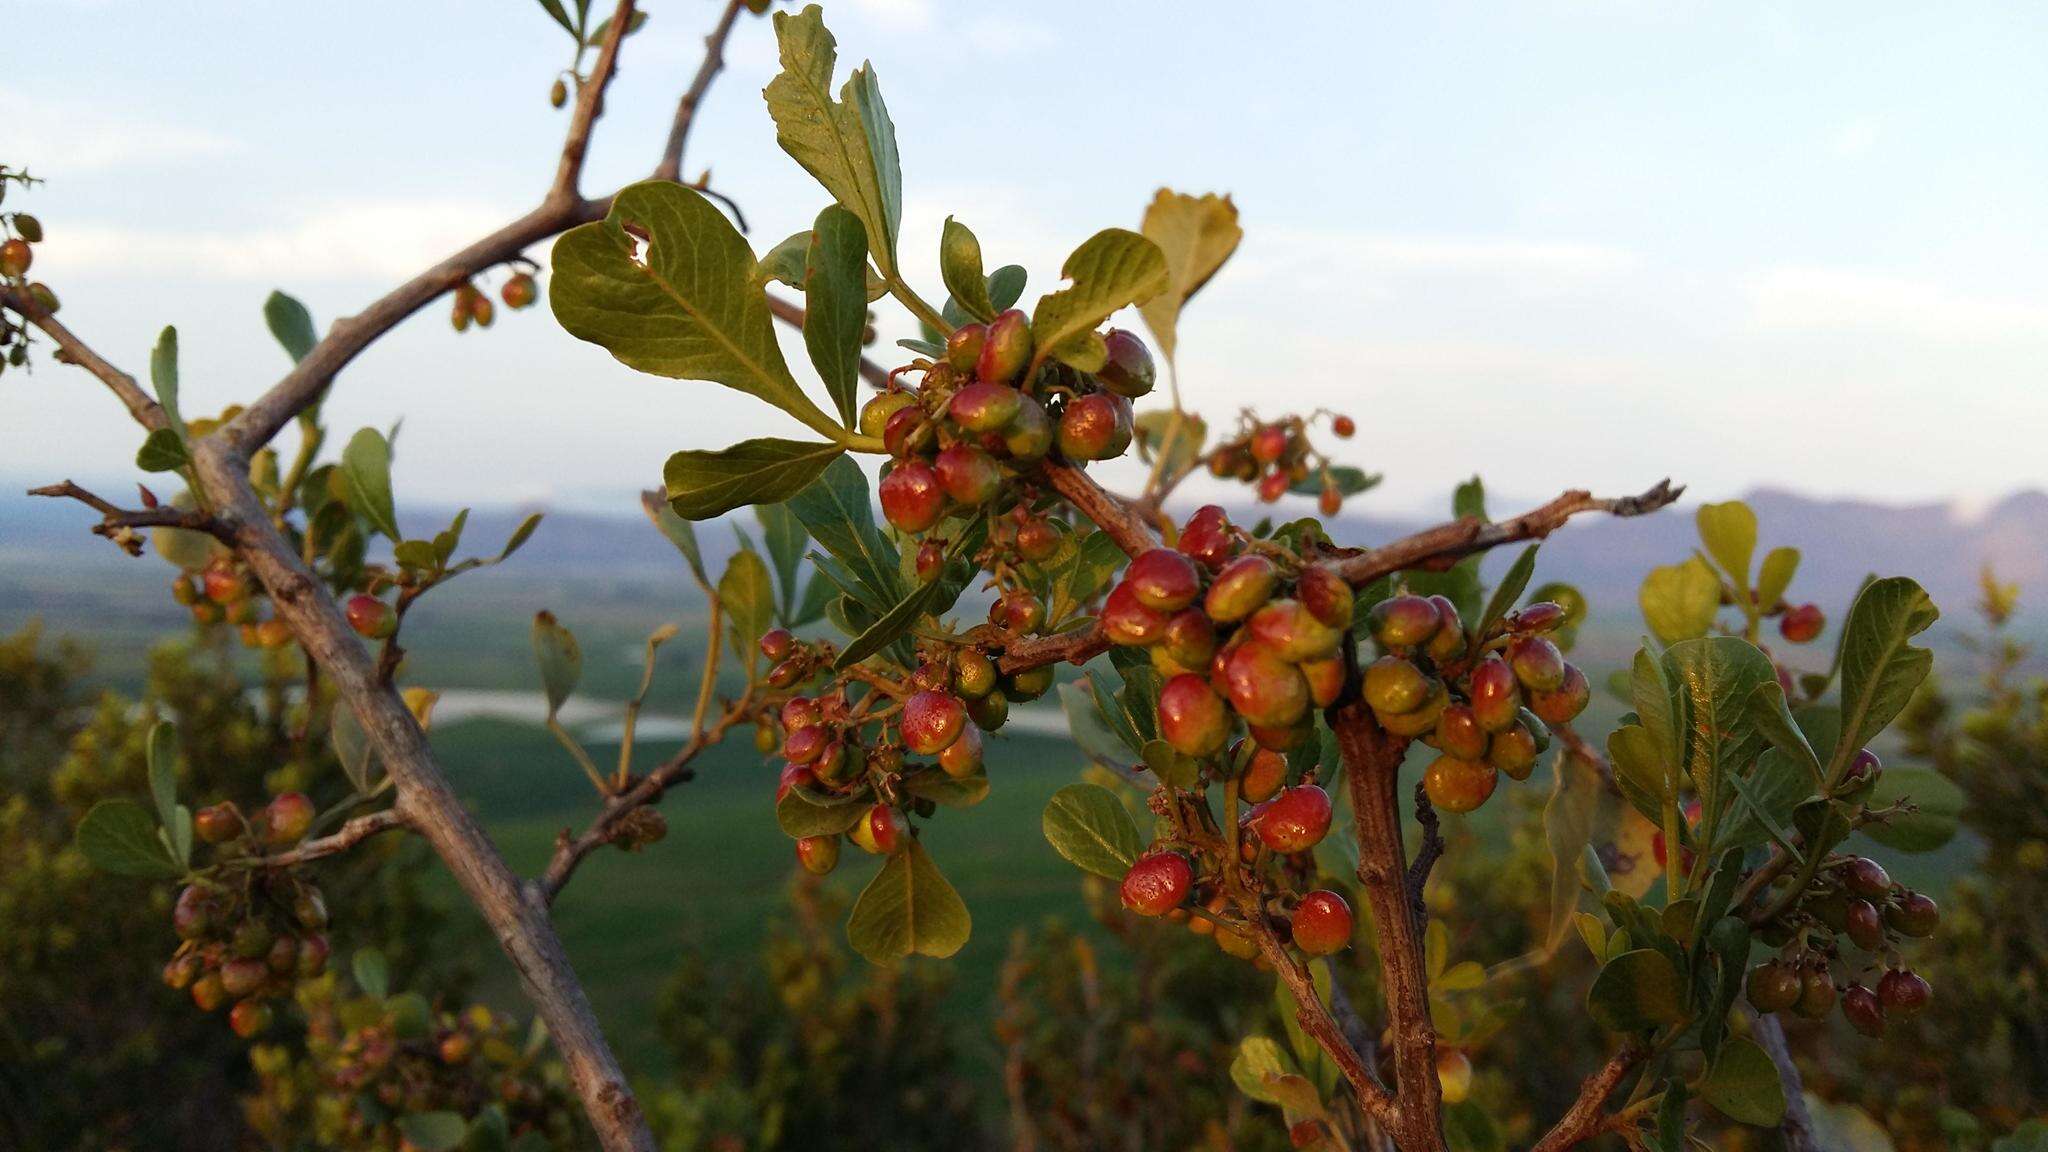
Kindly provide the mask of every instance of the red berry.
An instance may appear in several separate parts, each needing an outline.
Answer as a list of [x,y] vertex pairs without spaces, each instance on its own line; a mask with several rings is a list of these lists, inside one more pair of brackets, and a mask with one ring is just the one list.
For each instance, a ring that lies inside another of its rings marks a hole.
[[213,928],[220,911],[220,902],[211,890],[195,885],[190,885],[181,890],[173,907],[172,922],[174,930],[180,938],[189,940],[203,937]]
[[1469,680],[1468,691],[1473,712],[1481,727],[1490,732],[1502,731],[1514,723],[1521,705],[1519,689],[1514,671],[1499,656],[1489,654],[1473,670]]
[[1532,691],[1528,697],[1528,708],[1547,724],[1558,725],[1568,723],[1583,711],[1590,700],[1590,684],[1583,671],[1573,664],[1565,663],[1564,678],[1559,687],[1549,691]]
[[1092,393],[1069,401],[1063,410],[1057,426],[1057,443],[1061,453],[1071,460],[1081,462],[1108,459],[1122,455],[1130,444],[1133,426],[1128,402],[1110,393]]
[[1565,663],[1561,653],[1554,643],[1545,637],[1517,635],[1509,641],[1506,651],[1507,659],[1520,684],[1530,692],[1553,691],[1562,687],[1565,677]]
[[214,567],[208,569],[203,576],[203,585],[207,598],[216,603],[226,605],[243,600],[248,596],[249,588],[246,577],[233,569]]
[[1099,619],[1104,634],[1112,643],[1125,646],[1147,646],[1163,640],[1169,619],[1166,614],[1146,606],[1139,598],[1129,581],[1117,584],[1105,601]]
[[282,847],[297,843],[309,830],[316,815],[312,800],[303,793],[294,791],[277,795],[268,805],[264,815],[267,838],[272,846]]
[[888,416],[883,426],[882,437],[885,449],[892,457],[903,459],[919,453],[930,445],[932,433],[922,410],[912,403],[894,411]]
[[241,1039],[252,1039],[267,1030],[272,1021],[272,1010],[269,1005],[256,1000],[243,1000],[233,1006],[229,1014],[230,1028]]
[[1788,642],[1801,644],[1811,642],[1821,634],[1825,626],[1825,615],[1818,605],[1810,603],[1787,607],[1778,624],[1781,634]]
[[1025,589],[1012,589],[1003,593],[991,607],[990,618],[993,624],[1007,631],[1023,633],[1037,630],[1044,621],[1044,605],[1035,595]]
[[1889,894],[1891,882],[1888,875],[1881,865],[1867,858],[1857,857],[1849,860],[1838,867],[1837,873],[1845,889],[1855,895],[1870,899],[1879,899]]
[[1060,534],[1049,521],[1041,517],[1033,516],[1019,525],[1016,531],[1015,544],[1020,555],[1030,561],[1043,561],[1054,555],[1060,545]]
[[1204,676],[1183,673],[1170,678],[1161,689],[1157,709],[1160,736],[1178,752],[1191,757],[1209,757],[1222,749],[1229,734],[1229,715],[1224,702],[1213,690]]
[[933,470],[946,495],[962,505],[973,507],[981,505],[994,497],[1002,483],[1001,471],[992,457],[980,448],[964,443],[956,443],[940,451],[933,464]]
[[1939,907],[1933,899],[1921,893],[1909,891],[1902,894],[1896,902],[1887,906],[1884,914],[1887,923],[1902,935],[1913,938],[1925,938],[1933,935],[1939,924]]
[[1435,735],[1438,747],[1444,754],[1467,760],[1479,760],[1485,758],[1490,741],[1489,736],[1478,724],[1470,707],[1463,704],[1453,704],[1446,707],[1438,717]]
[[922,691],[912,695],[904,704],[900,722],[904,744],[909,751],[922,755],[931,755],[941,752],[959,738],[967,720],[963,701],[949,693],[933,691]]
[[1161,647],[1176,663],[1188,668],[1202,668],[1213,658],[1217,645],[1215,629],[1211,621],[1199,608],[1189,607],[1172,615],[1167,621],[1161,636]]
[[1141,554],[1130,563],[1123,580],[1139,601],[1147,607],[1164,613],[1173,613],[1192,604],[1201,593],[1200,576],[1193,561],[1175,549],[1153,548]]
[[784,729],[790,731],[818,724],[822,717],[822,709],[816,700],[809,697],[797,696],[786,700],[779,711],[779,719]]
[[937,759],[942,770],[954,778],[972,777],[982,769],[984,746],[980,730],[974,724],[968,724],[962,730],[958,738],[939,753]]
[[978,375],[982,381],[1003,384],[1015,383],[1032,359],[1033,343],[1027,315],[1019,309],[1010,309],[1000,314],[989,324],[977,366]]
[[366,594],[357,594],[348,601],[345,611],[346,618],[352,629],[367,639],[380,640],[388,638],[395,633],[397,626],[397,614],[394,608],[376,597]]
[[1497,772],[1493,765],[1447,755],[1436,758],[1425,770],[1423,781],[1426,794],[1438,809],[1454,813],[1468,813],[1480,807],[1493,793],[1497,780]]
[[1351,943],[1355,925],[1354,914],[1347,901],[1338,893],[1327,890],[1317,890],[1306,894],[1295,911],[1292,923],[1292,938],[1295,945],[1310,955],[1329,955],[1341,951]]
[[1909,969],[1893,969],[1885,972],[1878,982],[1878,997],[1886,1012],[1909,1018],[1922,1012],[1931,1000],[1932,990],[1927,981]]
[[1151,917],[1164,915],[1185,903],[1193,887],[1194,871],[1187,857],[1177,852],[1160,852],[1141,857],[1130,867],[1120,885],[1120,895],[1123,905],[1132,912]]
[[1137,399],[1149,394],[1155,386],[1156,371],[1150,351],[1141,339],[1133,333],[1119,328],[1111,328],[1103,336],[1107,357],[1105,366],[1095,373],[1097,379],[1109,390],[1128,399]]
[[1258,498],[1265,503],[1275,503],[1291,489],[1291,480],[1285,472],[1275,471],[1264,476],[1259,483],[1257,489]]
[[1250,617],[1246,627],[1251,637],[1269,646],[1283,659],[1295,663],[1326,658],[1336,653],[1344,634],[1320,621],[1296,599],[1276,599],[1268,602]]
[[771,661],[780,661],[788,657],[794,645],[794,636],[789,630],[782,628],[774,628],[765,633],[759,641],[759,650],[764,657]]
[[833,738],[832,730],[822,725],[813,725],[787,730],[783,743],[782,755],[794,764],[811,764],[820,758]]
[[1399,595],[1377,602],[1368,613],[1368,621],[1374,640],[1387,649],[1404,649],[1423,644],[1436,634],[1443,621],[1438,608],[1432,600],[1412,595]]
[[1177,546],[1179,550],[1212,571],[1219,569],[1228,561],[1235,551],[1235,542],[1226,513],[1220,506],[1208,505],[1197,510],[1184,525]]
[[194,830],[201,841],[211,844],[220,844],[238,837],[244,829],[244,823],[236,806],[231,801],[200,808],[193,816]]
[[1326,708],[1335,703],[1342,691],[1346,681],[1346,668],[1342,655],[1335,655],[1322,659],[1304,661],[1298,666],[1309,686],[1311,702],[1316,708]]
[[849,835],[862,850],[877,855],[894,855],[906,848],[910,838],[908,822],[899,810],[886,804],[875,804],[869,810],[866,816],[855,824]]
[[1349,584],[1331,568],[1324,565],[1316,564],[1305,567],[1298,576],[1295,595],[1316,619],[1331,629],[1348,630],[1352,624],[1355,602],[1355,596]]
[[798,763],[787,763],[780,771],[776,791],[776,799],[779,804],[794,788],[814,788],[818,782],[815,773],[806,765]]
[[961,373],[975,371],[987,337],[987,326],[979,323],[962,324],[948,335],[945,344],[945,359],[950,366]]
[[1750,970],[1746,982],[1746,995],[1753,1008],[1762,1013],[1773,1013],[1791,1008],[1800,998],[1802,987],[1801,977],[1796,969],[1778,960],[1771,960]]
[[1265,845],[1275,852],[1290,854],[1308,850],[1321,841],[1327,833],[1332,820],[1332,805],[1328,794],[1316,784],[1305,784],[1283,789],[1276,797],[1255,809],[1250,821],[1254,831]]
[[1885,1028],[1885,1012],[1877,994],[1859,984],[1852,983],[1842,994],[1840,1004],[1843,1015],[1859,1033],[1874,1038],[1882,1035]]
[[948,415],[959,426],[971,432],[980,433],[1000,432],[1018,415],[1023,401],[1022,393],[1007,384],[982,382],[967,385],[954,394],[948,404]]
[[[1284,785],[1288,772],[1286,757],[1279,752],[1263,747],[1255,747],[1239,781],[1239,795],[1245,801],[1256,804],[1271,798]],[[1241,741],[1232,752],[1234,757],[1244,746]]]
[[899,461],[882,480],[879,487],[880,499],[885,517],[897,530],[914,534],[928,530],[939,520],[944,508],[945,497],[933,469],[918,460]]
[[1251,641],[1239,645],[1224,661],[1224,684],[1233,707],[1251,724],[1274,728],[1291,726],[1306,714],[1310,705],[1309,685],[1299,669],[1262,643]]
[[228,996],[218,972],[208,972],[198,977],[191,985],[190,993],[195,1004],[202,1012],[212,1012],[227,1000]]
[[1217,623],[1229,623],[1245,619],[1267,602],[1277,587],[1279,574],[1272,561],[1261,555],[1253,554],[1239,557],[1223,566],[1204,598],[1204,611]]
[[506,305],[516,310],[523,309],[531,305],[537,297],[537,286],[533,277],[528,273],[520,272],[509,278],[501,288],[500,296]]
[[33,254],[29,244],[24,240],[17,238],[12,238],[0,243],[0,276],[17,277],[24,275],[33,263]]
[[1265,425],[1257,429],[1251,436],[1248,446],[1252,458],[1262,464],[1271,464],[1280,460],[1285,453],[1290,439],[1287,429],[1278,425]]
[[219,971],[222,987],[229,996],[237,998],[247,996],[257,991],[268,981],[270,974],[268,967],[262,960],[250,957],[237,957],[224,962]]
[[1883,949],[1885,942],[1883,919],[1877,907],[1868,900],[1850,900],[1844,915],[1844,932],[1857,947],[1867,952],[1877,953]]
[[1339,415],[1332,418],[1332,431],[1337,437],[1347,439],[1354,435],[1356,430],[1355,422],[1349,415]]

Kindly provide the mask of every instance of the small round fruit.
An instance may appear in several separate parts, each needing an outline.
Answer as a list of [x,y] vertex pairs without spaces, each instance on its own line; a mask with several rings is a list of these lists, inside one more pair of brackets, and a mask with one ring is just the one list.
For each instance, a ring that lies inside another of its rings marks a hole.
[[1160,637],[1161,649],[1180,665],[1193,669],[1205,668],[1214,656],[1218,643],[1214,626],[1205,613],[1196,607],[1190,607],[1173,614],[1167,621]]
[[1212,571],[1218,570],[1230,560],[1235,548],[1235,542],[1226,512],[1218,505],[1207,505],[1198,509],[1184,524],[1176,546],[1178,550]]
[[200,808],[193,816],[194,831],[201,841],[210,844],[220,844],[239,837],[244,829],[244,823],[236,806],[230,801]]
[[1337,653],[1343,633],[1321,622],[1296,599],[1284,598],[1269,601],[1251,616],[1246,626],[1251,637],[1267,645],[1284,659],[1296,663],[1327,658]]
[[1017,526],[1015,541],[1017,550],[1025,559],[1036,562],[1049,559],[1058,551],[1062,535],[1055,529],[1050,521],[1042,517],[1032,516]]
[[1172,613],[1192,605],[1201,593],[1201,579],[1193,561],[1179,551],[1162,547],[1148,550],[1133,560],[1125,572],[1124,583],[1141,604],[1156,611]]
[[296,843],[306,835],[315,817],[315,808],[310,798],[301,792],[292,791],[275,796],[265,810],[264,821],[268,841],[273,846],[287,846]]
[[1117,585],[1105,600],[1099,619],[1104,635],[1114,644],[1125,646],[1148,646],[1164,640],[1170,618],[1165,613],[1146,607],[1127,580]]
[[506,305],[516,310],[524,309],[534,303],[537,297],[537,285],[532,275],[521,271],[512,276],[501,286],[500,297]]
[[815,772],[805,764],[797,763],[788,763],[779,772],[775,798],[779,804],[794,788],[816,788],[817,778]]
[[1037,699],[1050,689],[1054,682],[1054,669],[1048,665],[1016,672],[1008,679],[1006,693],[1010,699],[1027,702]]
[[1217,623],[1229,623],[1245,619],[1260,608],[1270,599],[1278,584],[1280,574],[1272,561],[1261,555],[1254,554],[1239,557],[1222,566],[1204,599],[1204,611]]
[[885,450],[892,458],[901,459],[922,454],[930,447],[935,435],[921,408],[907,405],[889,415],[883,427],[882,438]]
[[289,645],[293,639],[293,634],[288,624],[281,619],[273,617],[263,621],[255,626],[255,634],[258,646],[267,650],[279,650]]
[[1161,916],[1184,905],[1193,889],[1194,870],[1187,857],[1179,852],[1157,852],[1139,858],[1127,871],[1120,885],[1120,898],[1125,908],[1137,914],[1150,917]]
[[266,1031],[274,1018],[269,1004],[254,1000],[244,1000],[235,1004],[229,1012],[229,1024],[235,1035],[243,1039],[252,1039]]
[[1306,714],[1310,705],[1309,685],[1299,669],[1259,641],[1241,643],[1224,661],[1224,684],[1232,705],[1250,724],[1275,728],[1292,726]]
[[1535,735],[1518,723],[1491,737],[1485,758],[1488,764],[1517,781],[1528,779],[1540,754]]
[[987,325],[987,331],[977,364],[977,374],[983,382],[1005,384],[1015,383],[1023,373],[1032,358],[1033,345],[1028,316],[1020,309],[1010,309],[1003,312]]
[[880,501],[885,517],[898,530],[912,534],[924,532],[936,524],[944,510],[945,496],[936,473],[920,460],[906,460],[898,462],[882,480],[879,487]]
[[1331,568],[1325,565],[1315,564],[1304,567],[1297,578],[1295,596],[1318,621],[1330,628],[1342,631],[1351,628],[1356,598],[1349,584]]
[[211,890],[195,885],[189,885],[180,891],[172,910],[172,924],[175,932],[181,939],[192,940],[204,936],[214,927],[220,912],[219,900]]
[[965,373],[976,370],[988,334],[986,325],[978,323],[962,324],[949,334],[945,342],[945,358],[947,363],[957,371]]
[[1060,452],[1069,459],[1082,462],[1109,459],[1121,455],[1129,446],[1132,430],[1127,401],[1108,393],[1092,393],[1069,401],[1063,410],[1057,426],[1057,442]]
[[33,253],[29,243],[18,238],[12,238],[0,243],[0,276],[17,277],[24,275],[33,263]]
[[1889,895],[1891,882],[1887,873],[1876,861],[1861,857],[1854,857],[1837,867],[1837,875],[1845,889],[1854,895],[1874,900]]
[[1437,606],[1428,599],[1412,595],[1400,595],[1383,600],[1373,606],[1368,615],[1372,635],[1379,644],[1388,649],[1406,649],[1425,643],[1436,633],[1442,622]]
[[810,874],[821,876],[831,873],[838,863],[841,849],[841,840],[837,835],[803,837],[796,841],[796,855],[801,867]]
[[981,382],[967,385],[954,394],[948,404],[947,414],[959,427],[974,433],[1000,432],[1017,416],[1024,399],[1020,392],[1009,384]]
[[1896,902],[1885,906],[1885,921],[1904,937],[1923,938],[1932,936],[1938,927],[1940,916],[1938,905],[1932,898],[1916,891],[1909,891],[1902,894]]
[[940,486],[952,500],[969,507],[978,507],[994,497],[1001,487],[1002,474],[994,459],[981,448],[959,441],[942,450],[934,460],[932,467]]
[[268,981],[270,974],[268,967],[262,960],[251,957],[235,957],[222,964],[219,971],[222,988],[231,997],[238,998],[254,994]]
[[897,854],[907,847],[910,839],[908,822],[899,810],[889,805],[879,803],[872,806],[864,817],[855,824],[848,834],[856,845],[871,854],[889,856]]
[[1440,810],[1456,813],[1468,813],[1480,807],[1492,794],[1497,782],[1497,770],[1490,764],[1445,755],[1435,759],[1425,770],[1423,784],[1431,803]]
[[1255,810],[1252,820],[1253,830],[1270,850],[1286,855],[1312,849],[1328,832],[1332,817],[1332,804],[1328,795],[1319,785],[1306,784],[1282,789],[1274,798]]
[[1468,1056],[1462,1051],[1451,1049],[1439,1051],[1437,1058],[1437,1073],[1443,1102],[1448,1105],[1459,1105],[1469,1098],[1473,1080],[1473,1066]]
[[1355,927],[1354,913],[1348,903],[1339,893],[1319,889],[1304,896],[1293,917],[1292,936],[1294,944],[1310,955],[1334,955],[1350,945]]
[[1885,947],[1885,933],[1882,915],[1874,904],[1867,900],[1857,899],[1849,903],[1844,919],[1844,932],[1857,947],[1867,952],[1876,953]]
[[1565,663],[1563,682],[1555,690],[1533,691],[1528,695],[1528,707],[1547,724],[1556,725],[1568,723],[1582,712],[1590,700],[1590,683],[1584,673],[1576,664]]
[[1910,969],[1891,969],[1880,978],[1877,991],[1879,999],[1887,1013],[1909,1019],[1923,1011],[1931,1000],[1932,990],[1928,982]]
[[859,418],[859,428],[862,434],[879,439],[883,436],[889,421],[896,413],[916,403],[916,398],[911,393],[900,391],[878,393],[863,405]]
[[1844,1017],[1861,1034],[1874,1038],[1881,1036],[1885,1028],[1885,1010],[1880,1002],[1878,994],[1860,984],[1852,983],[1841,995],[1840,1006]]
[[1489,734],[1479,727],[1469,706],[1462,704],[1450,704],[1438,717],[1435,733],[1438,748],[1445,754],[1468,760],[1477,760],[1485,758],[1490,740]]
[[1275,470],[1262,478],[1257,487],[1257,496],[1262,503],[1275,503],[1291,489],[1290,477],[1284,472]]
[[1825,628],[1825,615],[1818,605],[1810,603],[1787,607],[1779,622],[1780,633],[1787,642],[1802,644],[1816,640]]
[[782,748],[782,755],[793,764],[808,765],[818,761],[833,738],[833,731],[822,725],[814,725],[806,727],[786,730]]
[[772,628],[761,636],[758,647],[762,655],[769,660],[778,662],[789,656],[795,642],[795,637],[787,628]]
[[1156,385],[1156,371],[1151,353],[1141,338],[1127,330],[1113,327],[1102,335],[1107,357],[1104,367],[1095,373],[1096,378],[1109,390],[1128,399],[1138,399],[1150,393]]
[[324,933],[314,932],[302,938],[298,950],[296,973],[301,978],[316,978],[325,971],[331,952],[331,943]]
[[376,640],[387,639],[396,632],[398,622],[397,614],[394,608],[376,597],[366,594],[356,594],[347,602],[345,613],[348,623],[357,634],[367,639]]
[[1801,977],[1796,969],[1778,960],[1770,960],[1750,970],[1746,982],[1746,995],[1751,1005],[1760,1013],[1773,1013],[1791,1008],[1798,1002],[1802,989]]
[[968,699],[976,699],[987,695],[996,685],[998,673],[995,663],[981,650],[974,648],[962,648],[955,654],[952,684],[957,694]]
[[1542,636],[1518,636],[1511,638],[1507,648],[1507,659],[1519,683],[1527,690],[1533,692],[1557,691],[1563,687],[1566,675],[1566,667],[1562,654],[1553,642]]
[[1471,706],[1481,727],[1491,732],[1503,731],[1515,722],[1521,703],[1519,687],[1514,673],[1506,662],[1495,655],[1487,655],[1471,672],[1468,688]]
[[1309,685],[1311,704],[1317,708],[1326,708],[1334,704],[1341,694],[1346,682],[1346,668],[1342,655],[1333,655],[1323,659],[1304,661],[1298,667]]
[[1826,1017],[1835,1007],[1838,1000],[1838,991],[1824,965],[1807,968],[1801,975],[1801,989],[1799,998],[1794,1007],[1798,1014],[1805,1018],[1818,1020]]
[[962,730],[958,738],[939,753],[937,759],[942,770],[949,776],[956,778],[965,778],[975,776],[983,766],[984,746],[980,730],[969,723]]
[[1393,715],[1409,713],[1421,707],[1429,697],[1433,689],[1432,682],[1414,663],[1400,656],[1388,655],[1375,660],[1365,671],[1363,692],[1366,702],[1378,713]]
[[943,692],[922,691],[914,694],[905,702],[900,720],[903,742],[908,751],[921,755],[931,755],[939,753],[959,739],[966,723],[965,706],[959,698]]
[[1421,705],[1406,713],[1398,714],[1375,712],[1373,716],[1383,729],[1393,735],[1409,739],[1418,739],[1433,732],[1443,710],[1450,704],[1450,694],[1441,682],[1432,680],[1429,684],[1429,690]]
[[1054,426],[1043,405],[1035,397],[1022,397],[1015,416],[999,431],[1003,444],[1013,460],[1027,463],[1042,459],[1051,451],[1055,438]]
[[1211,687],[1206,677],[1194,674],[1180,674],[1169,679],[1160,690],[1157,708],[1160,735],[1173,748],[1184,755],[1200,758],[1211,756],[1222,749],[1229,735],[1230,718],[1225,702]]
[[1331,426],[1333,432],[1338,438],[1347,439],[1353,436],[1356,431],[1356,424],[1352,417],[1345,415],[1337,415],[1332,420]]
[[468,1063],[474,1056],[476,1049],[475,1039],[466,1032],[456,1031],[442,1037],[437,1047],[437,1052],[442,1063],[449,1066],[460,1066]]
[[1044,603],[1028,590],[1018,588],[1005,591],[991,606],[990,621],[997,627],[1010,632],[1026,633],[1036,631],[1044,621]]
[[1528,634],[1550,632],[1564,623],[1567,613],[1563,606],[1553,601],[1542,601],[1526,605],[1507,614],[1501,623],[1511,632]]
[[1290,439],[1287,429],[1278,425],[1264,425],[1254,431],[1249,439],[1248,449],[1252,458],[1260,464],[1271,464],[1277,462],[1286,452]]
[[968,714],[974,725],[986,733],[1000,730],[1006,722],[1009,714],[1009,701],[1006,693],[998,688],[979,698],[970,699],[967,704]]
[[[1244,801],[1255,804],[1264,802],[1276,794],[1285,783],[1288,773],[1286,757],[1282,753],[1262,747],[1254,747],[1239,779],[1239,795]],[[1241,755],[1243,743],[1238,746]]]

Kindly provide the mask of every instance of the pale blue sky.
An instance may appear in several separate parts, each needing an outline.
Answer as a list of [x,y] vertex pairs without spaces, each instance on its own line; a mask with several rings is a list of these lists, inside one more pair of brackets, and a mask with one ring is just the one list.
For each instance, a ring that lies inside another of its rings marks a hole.
[[[1263,409],[1341,406],[1360,418],[1348,458],[1390,476],[1375,504],[1399,511],[1438,506],[1454,480],[1479,470],[1495,490],[1538,497],[1568,485],[1636,489],[1668,472],[1714,498],[1766,483],[1822,494],[1974,501],[2048,478],[2048,5],[1562,1],[1513,4],[941,3],[937,0],[843,0],[825,5],[846,63],[873,59],[897,125],[906,172],[905,255],[934,296],[937,225],[950,212],[978,231],[992,262],[1024,262],[1045,291],[1066,251],[1100,226],[1132,226],[1156,186],[1234,193],[1248,233],[1238,255],[1183,319],[1183,380],[1191,403],[1221,417],[1249,396]],[[562,119],[544,100],[568,40],[529,0],[308,5],[19,0],[8,14],[9,65],[0,83],[0,162],[30,165],[50,183],[23,199],[51,233],[36,268],[65,298],[64,318],[137,372],[159,325],[182,329],[188,411],[252,396],[284,366],[257,313],[272,285],[298,293],[324,322],[531,203],[551,172]],[[542,308],[458,338],[438,305],[347,371],[329,410],[340,426],[406,420],[398,471],[402,491],[432,502],[546,499],[621,507],[674,450],[795,429],[775,413],[723,389],[634,376],[558,330]],[[777,147],[758,92],[774,68],[768,22],[744,21],[686,158],[747,208],[757,252],[808,223],[824,196]],[[124,477],[138,436],[82,374],[51,366],[1,377],[0,479]],[[648,170],[716,7],[710,0],[648,0],[649,28],[629,42],[586,185],[606,189]]]

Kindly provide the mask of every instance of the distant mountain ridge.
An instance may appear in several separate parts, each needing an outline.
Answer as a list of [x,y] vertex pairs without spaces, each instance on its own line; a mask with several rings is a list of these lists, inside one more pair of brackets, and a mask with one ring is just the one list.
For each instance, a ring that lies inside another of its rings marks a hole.
[[[1867,573],[1907,575],[1919,580],[1952,617],[1975,601],[1979,571],[1987,564],[2025,590],[2048,588],[2048,492],[2022,489],[2001,499],[1980,514],[1966,516],[1944,503],[1897,505],[1858,500],[1816,498],[1778,489],[1759,489],[1745,497],[1760,518],[1760,549],[1788,543],[1804,553],[1794,595],[1840,609]],[[1652,516],[1625,520],[1588,515],[1572,521],[1544,547],[1537,579],[1577,583],[1597,605],[1632,604],[1642,575],[1650,566],[1677,562],[1697,547],[1690,502]],[[680,572],[680,560],[670,545],[635,512],[614,515],[555,511],[514,562],[529,574],[562,577],[588,570],[616,576],[658,576]],[[91,514],[75,503],[0,494],[0,554],[18,559],[39,555],[63,562],[122,559],[105,542],[85,531]],[[1341,515],[1333,536],[1366,545],[1382,543],[1433,523],[1420,516],[1380,516],[1362,511]],[[527,510],[482,507],[472,512],[464,538],[464,553],[494,553]],[[708,524],[699,530],[707,562],[717,564],[736,547],[733,532]],[[423,535],[445,526],[454,509],[418,511],[401,517],[406,528]],[[1231,510],[1240,523],[1250,523],[1273,510],[1248,502]],[[1497,515],[1520,511],[1535,503],[1496,497],[1489,501]],[[1490,557],[1489,568],[1507,563],[1507,555]]]

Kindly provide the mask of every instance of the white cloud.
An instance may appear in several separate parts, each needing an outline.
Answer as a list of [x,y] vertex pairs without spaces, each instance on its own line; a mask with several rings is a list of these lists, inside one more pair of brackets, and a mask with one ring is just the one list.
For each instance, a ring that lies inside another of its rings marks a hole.
[[54,99],[0,88],[0,122],[9,125],[8,149],[13,160],[33,172],[69,176],[87,172],[216,158],[240,150],[240,143],[211,130],[161,121],[127,106],[111,107],[84,100]]
[[1961,292],[1933,282],[1859,270],[1812,266],[1782,266],[1766,269],[1748,282],[1747,294],[1752,322],[1765,329],[1791,331],[1888,331],[1930,340],[1955,341],[2041,337],[2048,332],[2048,300]]
[[318,208],[291,222],[236,231],[147,231],[79,222],[53,233],[46,245],[49,267],[72,274],[97,272],[173,272],[186,279],[307,281],[362,278],[392,279],[409,276],[511,219],[514,211],[482,201],[456,198],[346,200]]

